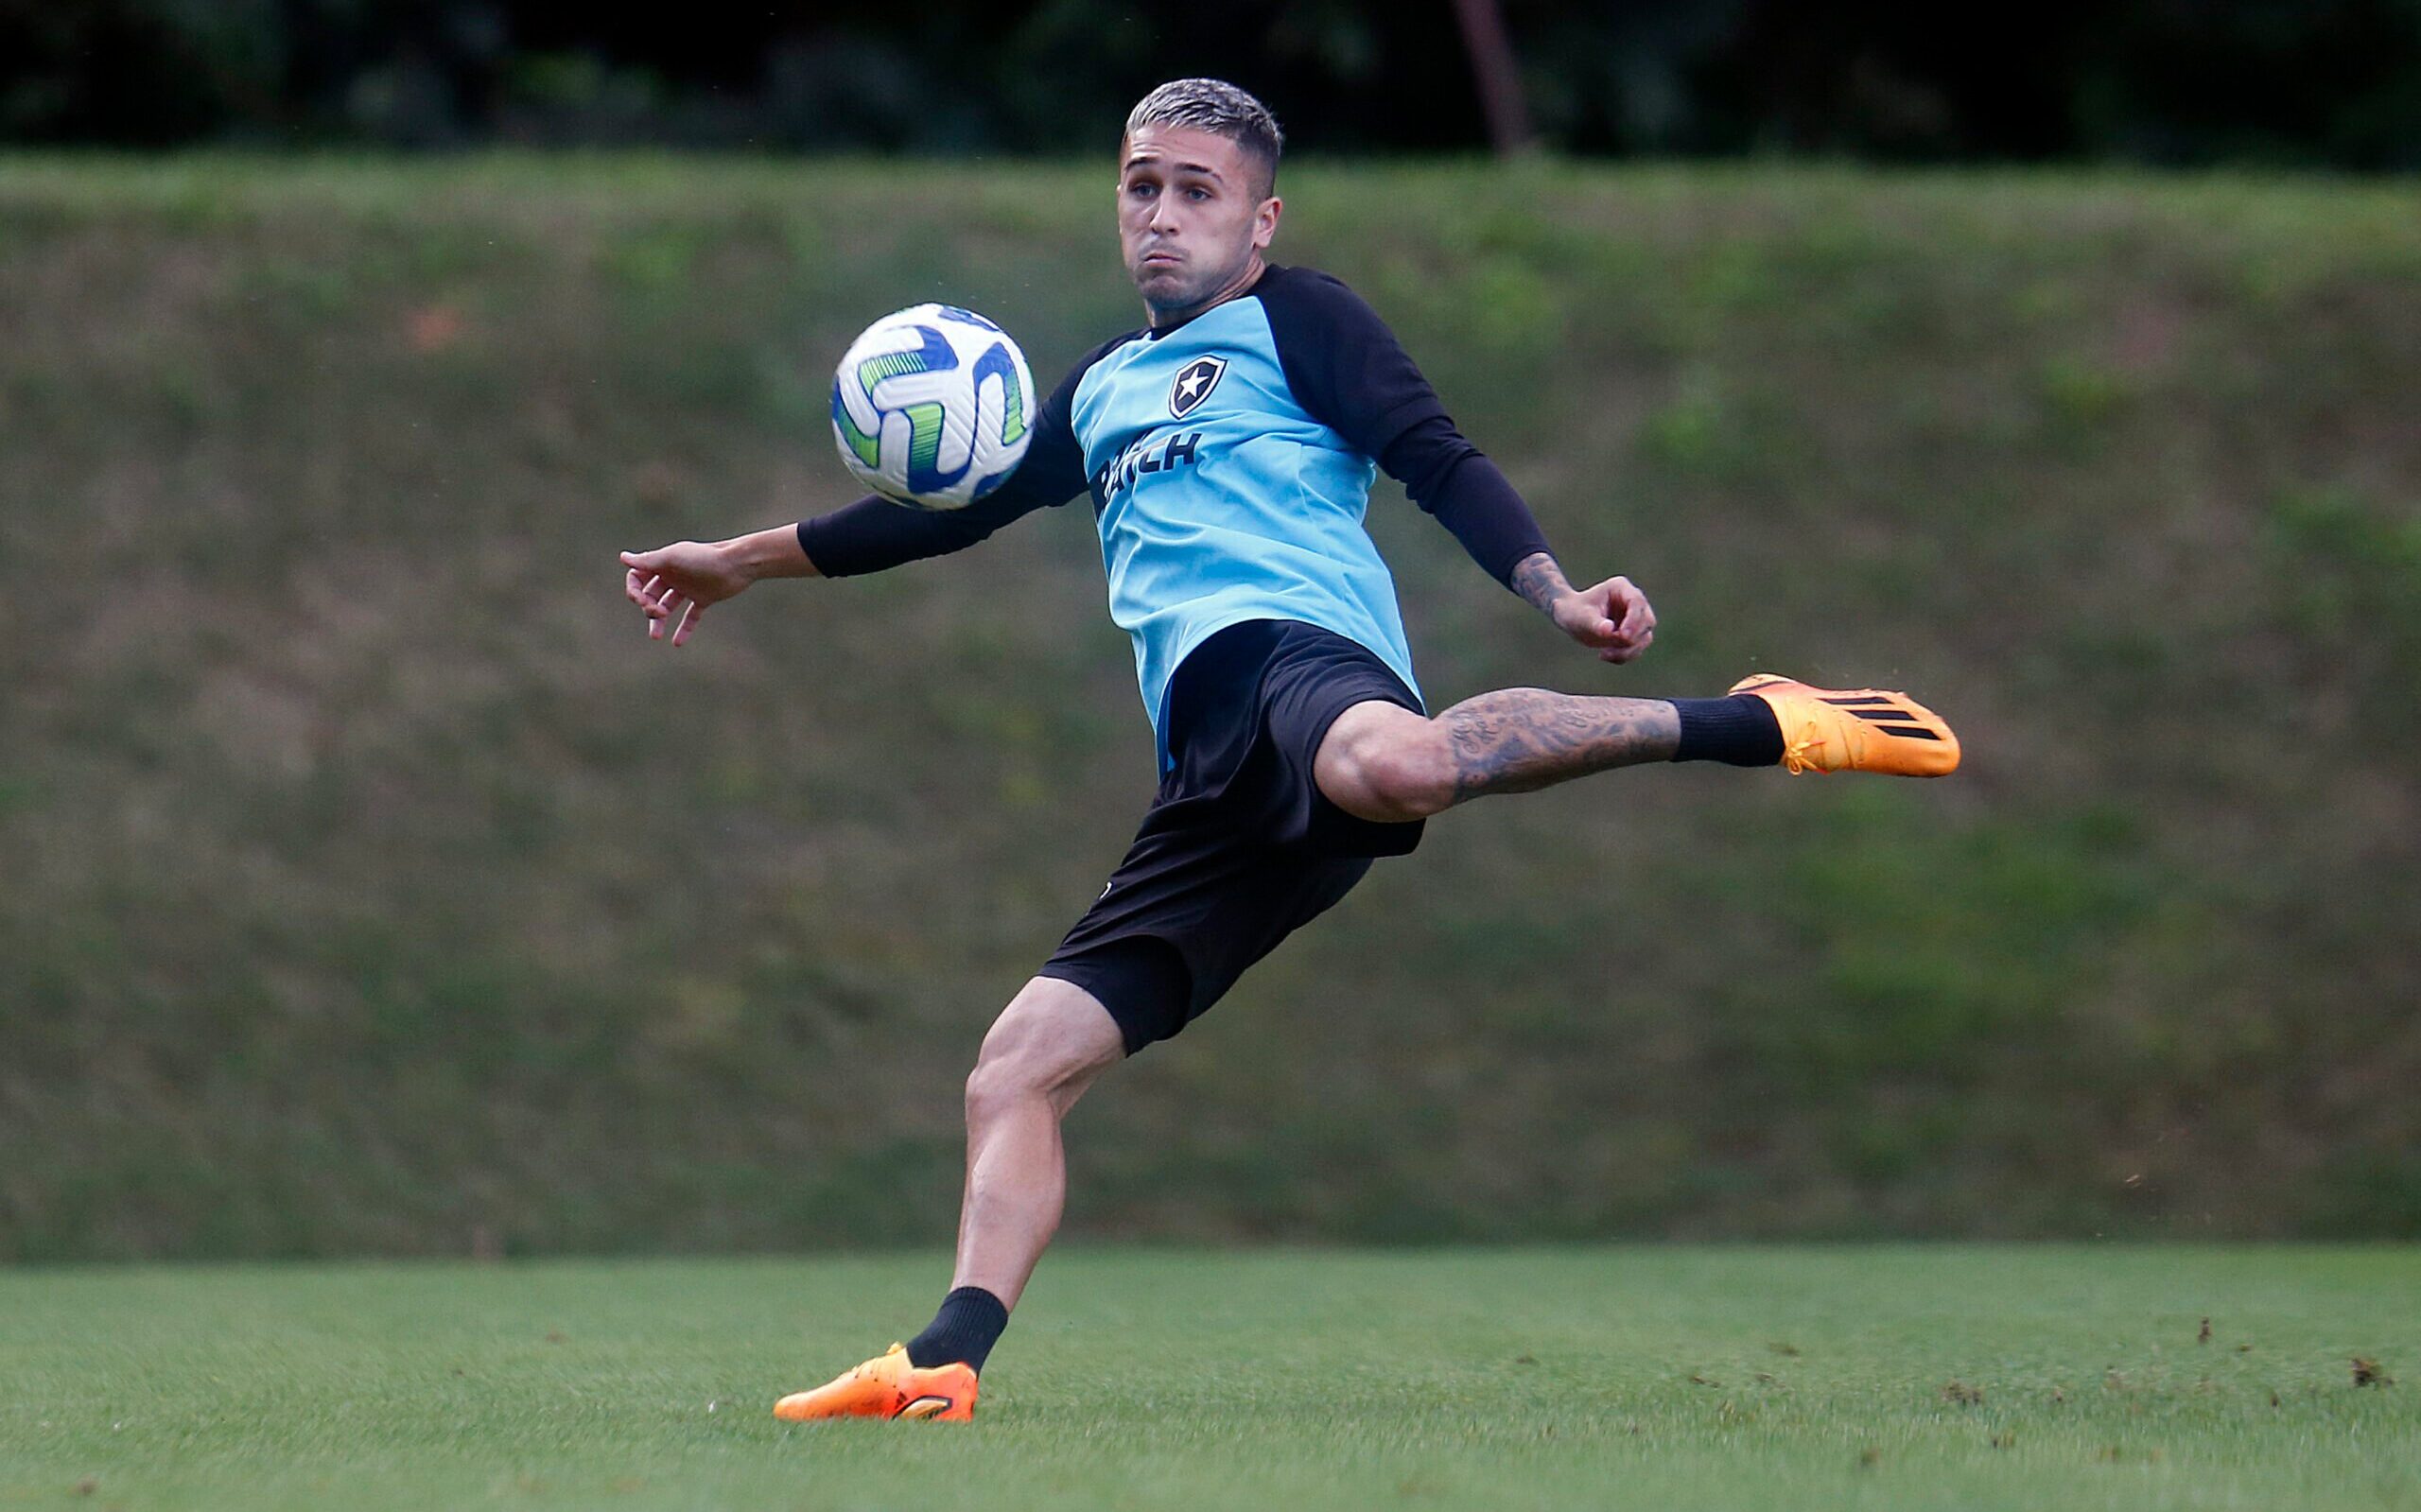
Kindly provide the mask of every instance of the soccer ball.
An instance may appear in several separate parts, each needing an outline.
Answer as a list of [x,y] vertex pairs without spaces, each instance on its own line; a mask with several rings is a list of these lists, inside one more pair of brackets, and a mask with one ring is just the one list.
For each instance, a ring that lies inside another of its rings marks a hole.
[[874,323],[852,344],[839,365],[830,399],[833,431],[844,463],[867,488],[897,503],[929,511],[955,510],[985,495],[1015,472],[1030,443],[1035,411],[1030,368],[1016,342],[993,322],[967,310],[935,303],[902,309]]

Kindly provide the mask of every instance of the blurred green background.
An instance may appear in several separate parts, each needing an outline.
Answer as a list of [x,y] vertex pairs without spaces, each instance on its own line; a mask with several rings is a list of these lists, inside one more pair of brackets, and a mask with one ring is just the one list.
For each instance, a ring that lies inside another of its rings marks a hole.
[[[1590,166],[1290,165],[1279,257],[1338,272],[1390,319],[1465,426],[1524,490],[1576,575],[1632,574],[1662,616],[1652,655],[1613,671],[1561,641],[1384,481],[1371,505],[1435,705],[1507,683],[1653,695],[1712,692],[1752,669],[1916,689],[1962,730],[1966,769],[1925,786],[1654,768],[1452,813],[1186,1034],[1107,1078],[1071,1121],[1072,1230],[1097,1236],[1408,1240],[1595,1236],[2421,1236],[2421,960],[2414,948],[2421,800],[2421,223],[2409,184],[2221,174],[1725,165]],[[1082,507],[1036,515],[976,551],[863,581],[764,584],[671,653],[622,599],[615,550],[777,524],[851,497],[824,419],[830,361],[868,318],[926,298],[980,307],[1020,337],[1042,381],[1140,314],[1116,265],[1106,165],[500,156],[418,160],[0,157],[0,527],[14,610],[0,653],[0,1259],[783,1248],[941,1241],[956,1214],[959,1085],[985,1023],[1099,889],[1153,788],[1149,739]]]
[[1236,0],[1190,8],[1094,0],[839,8],[792,0],[693,0],[678,8],[599,5],[584,0],[0,0],[0,141],[159,148],[210,143],[277,148],[344,144],[427,149],[482,144],[686,147],[757,150],[1094,153],[1144,91],[1183,74],[1228,78],[1264,99],[1301,145],[1331,152],[1460,150],[1524,140],[1590,156],[1834,153],[1897,162],[2109,162],[2421,171],[2421,0],[2031,0],[1977,5],[1954,26],[1936,10],[1878,0]]

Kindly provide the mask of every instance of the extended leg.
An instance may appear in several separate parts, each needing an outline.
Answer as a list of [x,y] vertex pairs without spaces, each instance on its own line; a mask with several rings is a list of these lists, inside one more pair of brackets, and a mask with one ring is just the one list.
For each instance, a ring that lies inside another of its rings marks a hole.
[[1746,766],[1782,765],[1792,773],[1856,771],[1934,777],[1957,769],[1960,754],[1958,739],[1941,718],[1902,693],[1876,689],[1825,690],[1768,673],[1745,679],[1724,699],[1649,700],[1566,695],[1535,688],[1506,689],[1473,697],[1432,719],[1381,700],[1357,704],[1335,720],[1317,752],[1314,775],[1325,796],[1351,814],[1381,823],[1423,818],[1473,797],[1536,790],[1611,768],[1672,760],[1710,759]]

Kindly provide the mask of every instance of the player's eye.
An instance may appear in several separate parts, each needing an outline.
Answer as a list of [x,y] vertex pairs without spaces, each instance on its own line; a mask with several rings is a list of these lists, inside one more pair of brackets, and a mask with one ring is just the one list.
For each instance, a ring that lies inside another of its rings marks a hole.
[[1206,189],[1199,186],[1195,186],[1189,189],[1187,193],[1190,199],[1200,200],[1210,198],[1210,192]]

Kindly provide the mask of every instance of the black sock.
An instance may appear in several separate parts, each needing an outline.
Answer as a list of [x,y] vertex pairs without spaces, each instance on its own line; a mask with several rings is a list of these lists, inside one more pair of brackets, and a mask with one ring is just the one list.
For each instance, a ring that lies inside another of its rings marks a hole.
[[1680,737],[1672,761],[1711,760],[1750,767],[1779,765],[1784,756],[1784,741],[1778,722],[1768,702],[1750,693],[1720,698],[1670,700],[1680,716]]
[[960,1287],[949,1293],[932,1323],[905,1346],[912,1364],[923,1369],[950,1363],[965,1363],[979,1373],[1008,1322],[1008,1311],[999,1298],[984,1288]]

